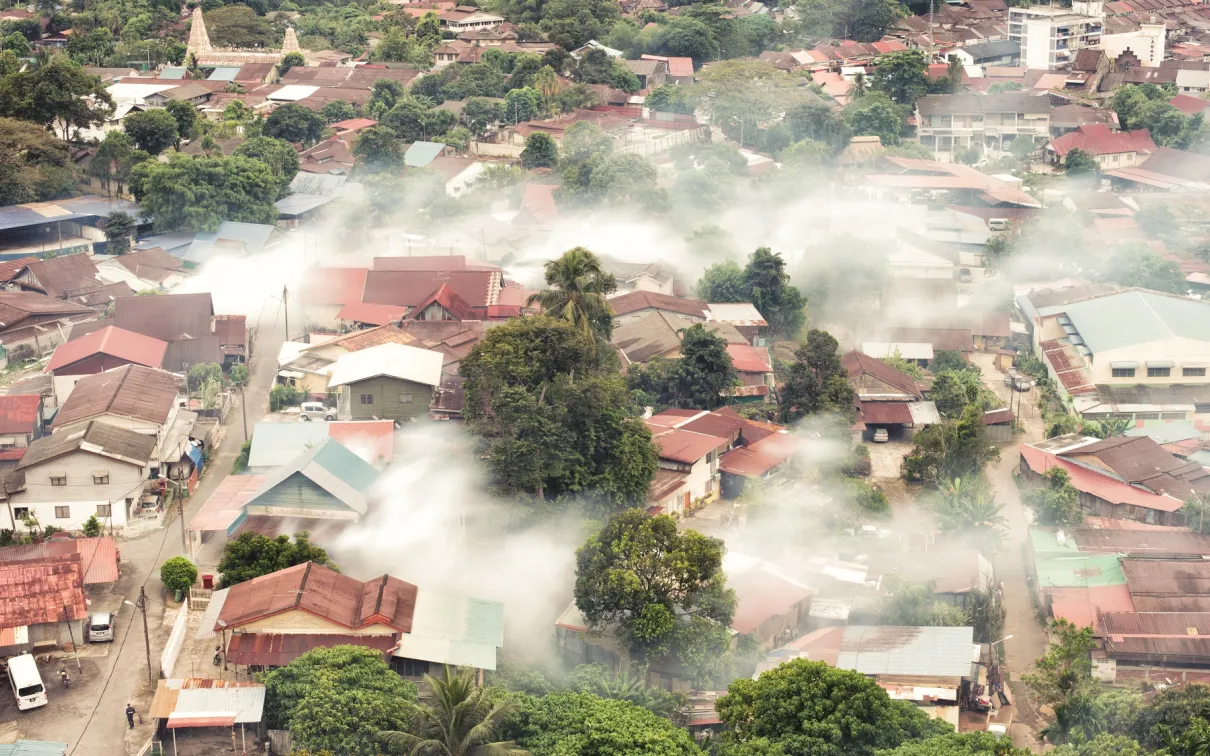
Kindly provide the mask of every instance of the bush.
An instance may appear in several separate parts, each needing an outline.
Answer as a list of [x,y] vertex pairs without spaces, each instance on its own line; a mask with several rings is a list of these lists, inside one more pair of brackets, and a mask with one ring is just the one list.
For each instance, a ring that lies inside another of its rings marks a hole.
[[83,525],[82,528],[83,534],[87,537],[96,537],[100,535],[103,529],[101,524],[96,515],[92,515]]
[[247,470],[250,456],[250,452],[252,444],[250,440],[241,444],[239,453],[234,460],[231,473],[234,474],[239,474]]
[[47,540],[56,533],[64,531],[62,528],[52,525],[47,525],[42,528],[41,536],[41,540]]
[[160,578],[165,587],[174,592],[184,591],[191,587],[197,579],[198,570],[187,558],[176,556],[165,561],[160,570]]
[[301,400],[302,395],[300,391],[292,386],[279,384],[274,386],[270,392],[269,398],[270,402],[270,411],[275,412],[279,411],[284,407],[297,405]]

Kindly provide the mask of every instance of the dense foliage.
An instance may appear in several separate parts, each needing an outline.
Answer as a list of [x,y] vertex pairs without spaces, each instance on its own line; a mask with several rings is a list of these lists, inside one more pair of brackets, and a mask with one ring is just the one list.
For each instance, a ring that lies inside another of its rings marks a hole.
[[224,588],[289,567],[309,562],[335,568],[324,549],[310,543],[308,532],[295,533],[293,541],[286,535],[280,535],[274,538],[251,532],[244,532],[226,545],[218,567],[220,575],[219,587]]

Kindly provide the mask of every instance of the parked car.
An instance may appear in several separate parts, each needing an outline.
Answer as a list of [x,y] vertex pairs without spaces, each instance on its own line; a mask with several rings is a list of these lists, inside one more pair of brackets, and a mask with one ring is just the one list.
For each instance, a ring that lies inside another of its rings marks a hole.
[[104,612],[98,612],[91,615],[87,629],[87,638],[88,642],[112,642],[114,638],[113,619],[112,613]]
[[34,657],[28,654],[24,654],[8,659],[6,666],[7,675],[15,698],[18,710],[26,710],[46,705],[48,701],[46,691]]
[[1034,384],[1033,380],[1017,377],[1013,383],[1013,387],[1016,391],[1023,392],[1028,392]]
[[883,428],[879,428],[875,430],[872,441],[876,443],[887,443],[889,440],[889,433],[887,429]]
[[301,421],[319,420],[326,421],[332,421],[336,420],[336,409],[330,408],[319,402],[305,402],[301,404]]

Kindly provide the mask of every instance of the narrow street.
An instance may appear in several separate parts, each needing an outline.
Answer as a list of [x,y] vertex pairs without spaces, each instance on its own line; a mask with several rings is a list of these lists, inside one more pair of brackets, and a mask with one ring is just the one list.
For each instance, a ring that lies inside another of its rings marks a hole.
[[[1018,447],[1022,443],[1040,440],[1044,434],[1037,406],[1036,390],[1013,398],[1014,411],[1018,413],[1018,422],[1025,432],[1017,434],[1013,442],[1001,447],[1001,459],[986,472],[999,500],[1004,506],[1002,513],[1008,521],[1008,535],[1000,552],[993,561],[997,577],[1004,585],[1004,603],[1007,615],[1003,634],[1014,636],[1004,643],[1005,662],[1017,711],[1012,731],[1014,744],[1020,747],[1038,748],[1033,732],[1040,723],[1027,699],[1027,693],[1020,681],[1022,674],[1029,672],[1036,658],[1044,653],[1047,645],[1047,634],[1037,619],[1030,595],[1030,588],[1026,578],[1024,546],[1028,538],[1027,512],[1013,478],[1013,472],[1019,461]],[[1003,373],[995,369],[993,355],[978,353],[973,358],[983,371],[985,382],[1006,404],[1013,392],[1003,384]],[[1021,404],[1018,412],[1016,403],[1019,399]]]
[[[138,612],[123,604],[117,619],[117,636],[106,658],[100,660],[101,686],[89,685],[96,703],[90,712],[83,707],[40,719],[35,711],[25,714],[20,725],[28,737],[70,743],[68,755],[117,754],[124,743],[126,752],[134,753],[145,744],[152,731],[146,713],[154,691],[149,687],[142,620]],[[148,620],[151,638],[151,661],[157,672],[163,639],[160,633],[168,610],[165,605],[167,593],[159,579],[159,566],[168,558],[186,553],[182,543],[182,525],[174,515],[167,521],[165,527],[131,540],[119,539],[122,561],[122,575],[114,591],[128,600],[136,600],[140,586],[145,586],[149,601]],[[276,357],[284,337],[284,323],[269,316],[257,333],[250,381],[246,395],[248,431],[267,413],[269,391],[276,375]],[[209,469],[184,507],[186,523],[229,473],[243,439],[243,419],[237,398],[224,424],[224,440],[209,463]],[[128,702],[134,702],[145,722],[131,731],[127,728],[124,711]]]

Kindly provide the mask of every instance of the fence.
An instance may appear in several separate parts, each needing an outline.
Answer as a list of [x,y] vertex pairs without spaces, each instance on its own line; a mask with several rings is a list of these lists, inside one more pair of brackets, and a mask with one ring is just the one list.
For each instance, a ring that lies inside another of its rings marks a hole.
[[189,612],[189,604],[186,600],[179,609],[169,637],[161,657],[161,671],[165,679],[171,678],[174,666],[183,646],[186,632]]
[[700,141],[704,139],[705,130],[700,127],[692,130],[674,130],[654,138],[644,137],[636,141],[619,145],[615,143],[614,153],[630,153],[644,155],[651,155],[666,151],[677,145]]

